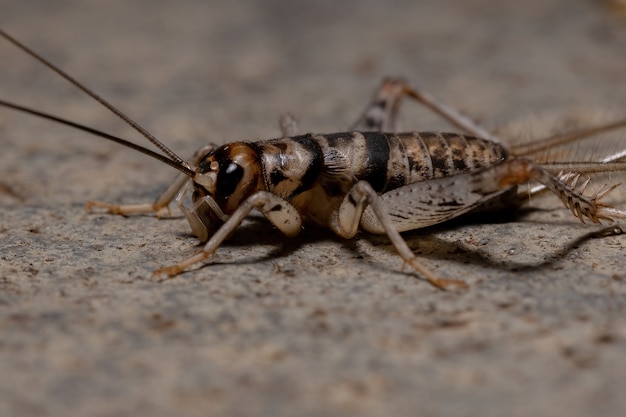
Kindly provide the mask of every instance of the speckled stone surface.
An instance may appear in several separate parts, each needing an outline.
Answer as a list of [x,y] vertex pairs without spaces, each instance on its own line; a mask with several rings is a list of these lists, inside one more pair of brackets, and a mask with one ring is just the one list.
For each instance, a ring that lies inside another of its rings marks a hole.
[[[404,235],[425,266],[444,276],[467,280],[466,292],[441,292],[405,270],[386,238],[363,235],[352,241],[337,239],[330,232],[307,228],[298,239],[285,239],[265,222],[251,219],[219,251],[219,262],[161,283],[150,280],[151,270],[181,260],[199,250],[182,217],[160,220],[150,216],[120,217],[83,212],[87,199],[132,203],[154,200],[176,172],[130,150],[30,117],[0,108],[0,416],[208,416],[415,416],[624,415],[626,370],[626,235],[599,237],[599,227],[580,224],[552,198],[538,200],[518,215],[462,222]],[[344,130],[357,117],[381,77],[401,74],[492,128],[519,121],[530,138],[541,130],[541,117],[580,109],[626,116],[626,18],[600,1],[538,0],[393,1],[329,2],[248,1],[222,5],[202,1],[2,2],[0,26],[114,103],[184,157],[205,143],[276,137],[279,114],[295,113],[303,131],[328,132]],[[141,138],[108,112],[5,41],[0,41],[0,96],[142,142]],[[408,102],[403,112],[407,130],[452,129],[418,106]],[[626,192],[615,194],[611,202],[626,208]]]

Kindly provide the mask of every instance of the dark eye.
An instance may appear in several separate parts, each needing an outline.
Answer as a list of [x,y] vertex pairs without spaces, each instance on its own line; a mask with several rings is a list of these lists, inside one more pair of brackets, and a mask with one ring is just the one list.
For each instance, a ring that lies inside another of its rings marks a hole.
[[218,174],[216,186],[217,188],[217,193],[218,193],[224,196],[228,196],[232,194],[235,190],[239,182],[243,176],[244,171],[242,167],[232,162],[230,162],[225,169],[221,169]]

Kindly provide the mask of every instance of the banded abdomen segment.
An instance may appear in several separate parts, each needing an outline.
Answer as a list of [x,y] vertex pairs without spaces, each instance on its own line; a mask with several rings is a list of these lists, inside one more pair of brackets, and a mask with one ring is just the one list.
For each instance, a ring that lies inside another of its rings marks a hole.
[[502,145],[486,140],[465,135],[434,132],[417,132],[394,134],[378,132],[345,132],[330,134],[311,134],[254,143],[261,156],[263,175],[266,189],[288,200],[318,185],[322,185],[330,196],[344,195],[356,181],[365,180],[378,192],[382,193],[411,183],[469,172],[480,171],[505,159],[508,153]]
[[408,165],[408,183],[412,183],[425,180],[445,177],[467,172],[475,172],[484,170],[506,159],[508,155],[507,149],[498,143],[488,140],[471,136],[453,133],[429,132],[414,132],[395,135],[390,141],[398,140],[404,149]]
[[393,134],[378,132],[349,132],[333,134],[313,136],[323,151],[325,182],[330,183],[335,178],[349,178],[354,182],[365,179],[377,192],[382,193],[411,183],[469,172],[481,171],[507,158],[507,150],[501,145],[488,140],[465,135],[434,132],[417,132]]

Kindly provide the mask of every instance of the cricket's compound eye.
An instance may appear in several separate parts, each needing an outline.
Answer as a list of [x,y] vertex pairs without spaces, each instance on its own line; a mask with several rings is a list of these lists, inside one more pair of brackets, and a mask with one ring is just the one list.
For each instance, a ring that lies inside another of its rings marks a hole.
[[244,170],[241,166],[231,161],[224,165],[226,166],[220,169],[217,176],[216,187],[219,193],[225,197],[230,196],[236,189],[242,178],[244,174]]
[[260,162],[260,157],[256,149],[248,143],[236,142],[221,147],[208,154],[199,164],[194,179],[198,196],[210,195],[225,214],[230,214],[247,198],[255,192],[262,188],[262,182]]

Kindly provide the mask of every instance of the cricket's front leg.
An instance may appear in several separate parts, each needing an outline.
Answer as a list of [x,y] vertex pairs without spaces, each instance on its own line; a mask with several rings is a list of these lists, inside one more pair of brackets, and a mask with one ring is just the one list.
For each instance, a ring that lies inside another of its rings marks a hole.
[[[169,208],[170,204],[191,179],[183,174],[179,174],[169,187],[152,203],[121,205],[112,204],[104,202],[91,200],[86,203],[85,208],[87,212],[92,212],[94,208],[104,209],[107,213],[125,216],[136,214],[149,213],[156,213],[159,218],[172,214]],[[190,167],[196,167],[203,157],[213,149],[216,145],[209,145],[198,149],[187,163]]]
[[297,210],[288,202],[282,198],[266,191],[258,191],[243,202],[218,230],[208,240],[201,252],[177,264],[157,269],[153,275],[158,278],[171,278],[200,263],[213,256],[225,239],[235,231],[254,208],[258,209],[272,224],[288,237],[292,237],[298,234],[301,228],[301,217]]
[[162,194],[152,203],[133,204],[121,205],[112,204],[93,200],[89,200],[85,205],[86,212],[93,212],[93,208],[105,209],[106,213],[125,216],[136,214],[149,213],[156,213],[159,218],[171,215],[169,206],[172,201],[190,179],[183,174],[179,174],[174,181],[163,194]]

